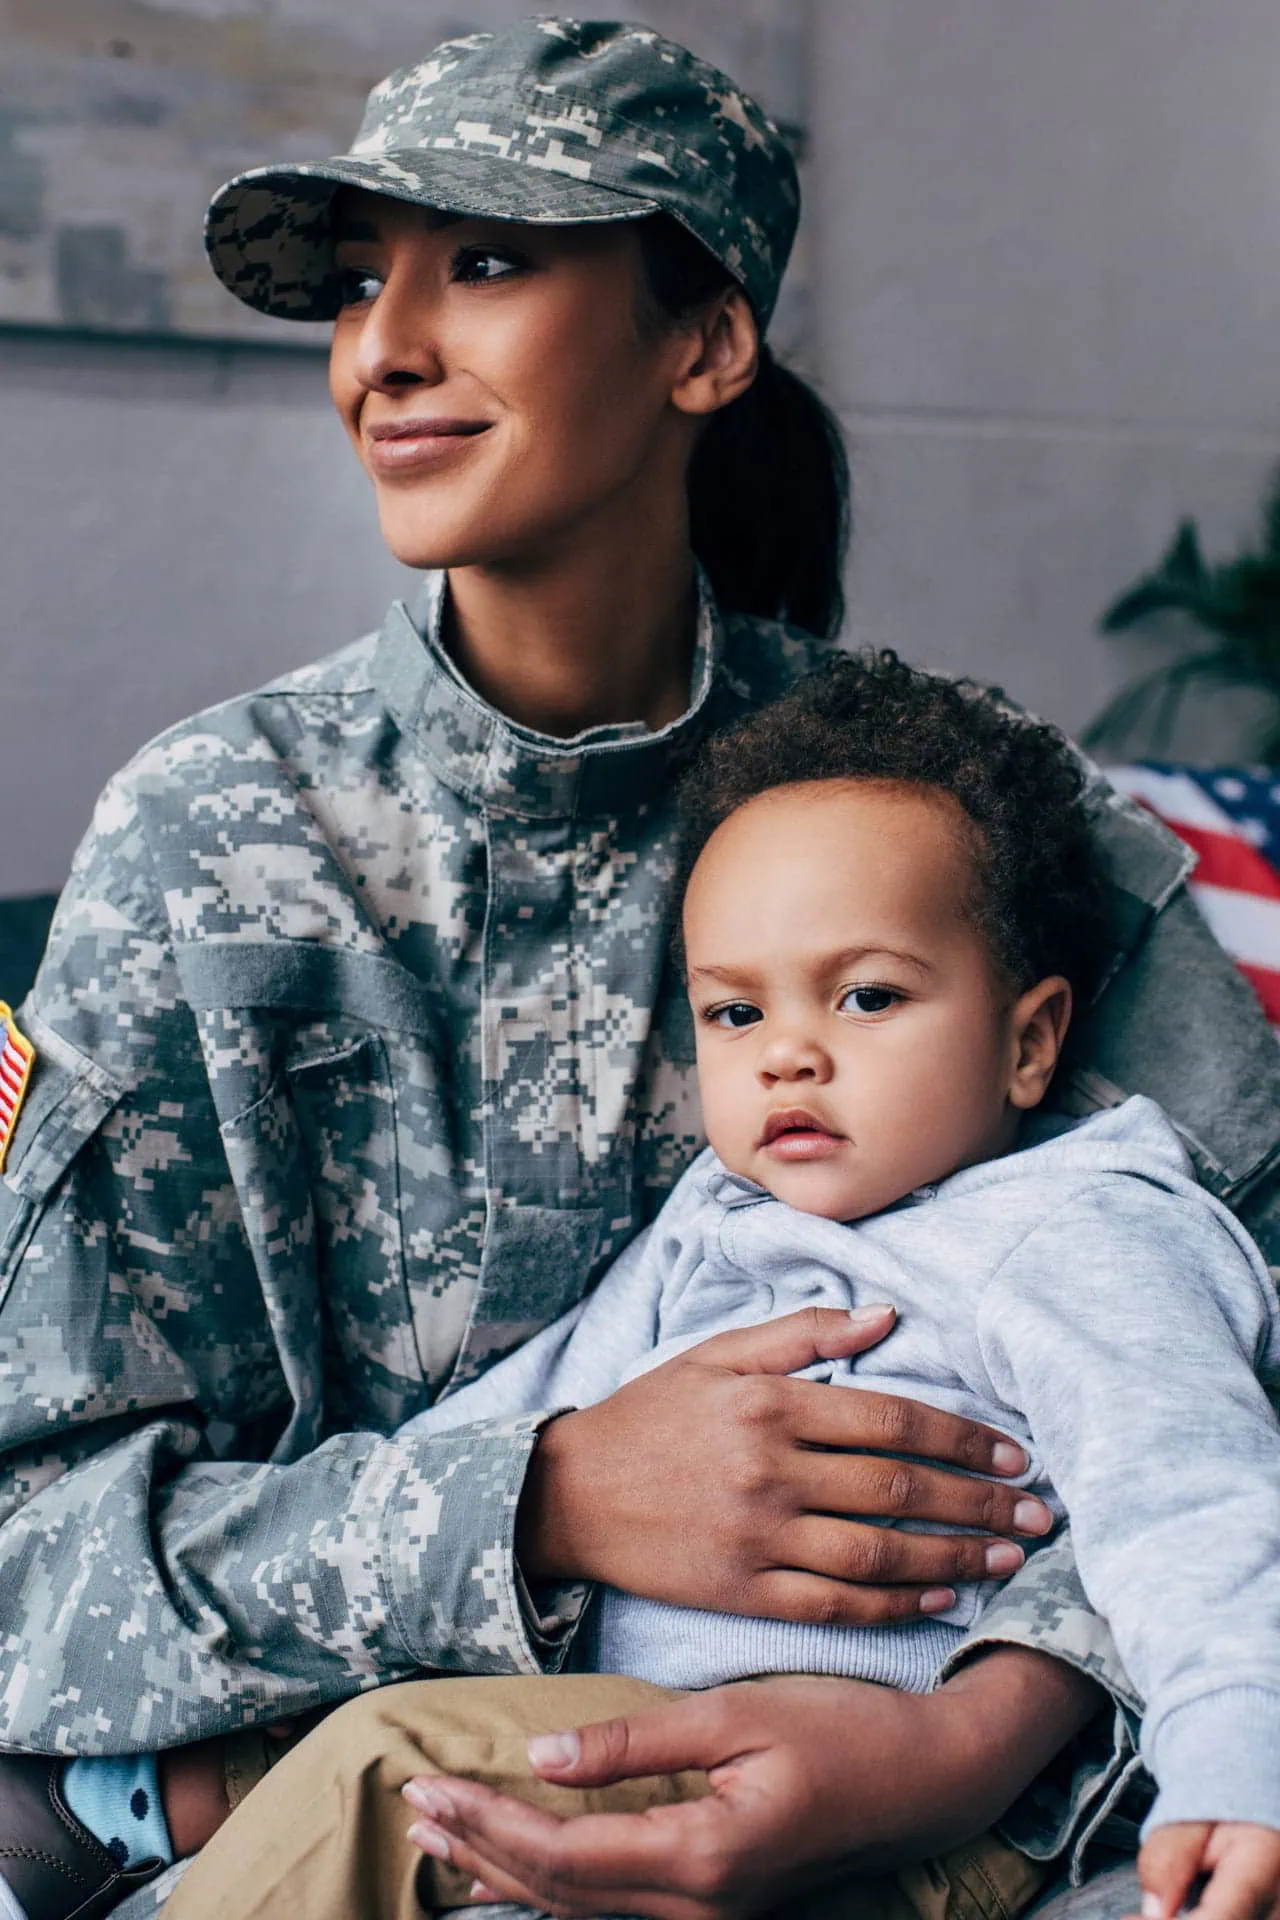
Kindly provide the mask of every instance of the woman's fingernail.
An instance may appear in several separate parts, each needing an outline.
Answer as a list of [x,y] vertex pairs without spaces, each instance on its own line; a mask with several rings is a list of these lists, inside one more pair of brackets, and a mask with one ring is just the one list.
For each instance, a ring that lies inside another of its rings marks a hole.
[[1013,1524],[1018,1531],[1035,1535],[1046,1533],[1053,1524],[1053,1514],[1043,1503],[1033,1497],[1017,1501],[1013,1513]]
[[414,1844],[429,1856],[446,1862],[450,1860],[450,1842],[447,1836],[428,1821],[418,1821],[409,1827],[408,1836]]
[[1017,1474],[1025,1471],[1029,1464],[1028,1456],[1022,1448],[1011,1442],[999,1441],[992,1448],[992,1465],[995,1470],[1004,1473]]
[[878,1322],[896,1311],[892,1304],[887,1302],[866,1305],[850,1310],[848,1316],[851,1323],[855,1326],[864,1326]]
[[581,1755],[581,1743],[577,1731],[566,1731],[535,1736],[528,1742],[528,1754],[531,1765],[536,1769],[562,1771],[577,1765]]
[[478,1879],[471,1883],[468,1897],[473,1900],[481,1900],[496,1904],[500,1898],[486,1883]]
[[432,1781],[420,1779],[412,1779],[401,1788],[402,1796],[418,1810],[436,1819],[448,1819],[455,1814],[455,1807],[448,1795]]
[[1141,1904],[1141,1913],[1144,1920],[1161,1920],[1165,1910],[1164,1903],[1159,1895],[1151,1891],[1143,1892]]
[[984,1556],[986,1571],[992,1575],[1008,1575],[1016,1571],[1024,1562],[1025,1556],[1021,1549],[1010,1542],[995,1542],[986,1548]]
[[919,1610],[924,1613],[938,1613],[946,1610],[955,1604],[956,1598],[954,1590],[947,1588],[928,1589],[920,1595]]

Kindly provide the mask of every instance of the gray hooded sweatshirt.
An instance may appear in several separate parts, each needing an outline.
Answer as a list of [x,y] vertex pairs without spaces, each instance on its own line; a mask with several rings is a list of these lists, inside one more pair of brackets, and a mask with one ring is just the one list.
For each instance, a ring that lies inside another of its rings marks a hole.
[[[1070,1522],[1081,1577],[1147,1704],[1142,1752],[1160,1788],[1147,1828],[1182,1819],[1245,1820],[1280,1828],[1280,1429],[1261,1383],[1280,1384],[1280,1313],[1266,1264],[1239,1222],[1196,1183],[1175,1132],[1151,1100],[1137,1097],[1079,1123],[1038,1115],[1026,1124],[1019,1149],[919,1190],[888,1210],[850,1225],[802,1214],[725,1168],[709,1149],[690,1167],[651,1228],[631,1244],[588,1298],[510,1357],[409,1424],[418,1433],[538,1409],[590,1405],[639,1373],[716,1334],[812,1306],[847,1308],[891,1300],[900,1314],[892,1335],[866,1354],[807,1370],[834,1385],[900,1394],[988,1423],[1019,1441],[1031,1456],[1023,1482]],[[693,1688],[761,1672],[820,1671],[923,1691],[998,1583],[962,1588],[950,1613],[888,1628],[827,1627],[693,1611],[603,1588],[581,1645],[580,1665]]]

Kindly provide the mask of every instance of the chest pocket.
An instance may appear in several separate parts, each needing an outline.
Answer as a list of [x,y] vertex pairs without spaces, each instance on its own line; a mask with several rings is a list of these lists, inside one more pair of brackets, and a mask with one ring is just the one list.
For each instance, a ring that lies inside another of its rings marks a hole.
[[289,1069],[286,1076],[314,1212],[319,1328],[325,1384],[323,1424],[328,1432],[365,1425],[391,1431],[423,1404],[424,1382],[414,1337],[403,1245],[396,1094],[385,1042],[371,1034],[341,1055]]
[[483,1262],[471,1317],[457,1365],[446,1387],[449,1392],[475,1378],[577,1303],[588,1287],[601,1238],[604,1214],[598,1209],[562,1209],[504,1203],[492,1209],[487,1226]]

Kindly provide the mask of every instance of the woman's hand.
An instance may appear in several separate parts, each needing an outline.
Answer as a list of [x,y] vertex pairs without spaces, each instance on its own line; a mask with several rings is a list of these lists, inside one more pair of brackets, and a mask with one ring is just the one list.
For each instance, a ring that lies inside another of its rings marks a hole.
[[[950,1582],[1011,1574],[1022,1563],[1022,1549],[991,1534],[1043,1534],[1053,1523],[1047,1506],[1018,1490],[969,1475],[1018,1474],[1028,1465],[1022,1449],[988,1428],[908,1399],[784,1377],[820,1359],[845,1358],[875,1344],[893,1328],[892,1307],[855,1312],[811,1308],[753,1328],[719,1335],[635,1379],[602,1402],[549,1423],[533,1455],[518,1514],[517,1554],[529,1578],[598,1579],[628,1592],[690,1607],[821,1623],[883,1623],[944,1610],[954,1599]],[[945,1522],[988,1537],[925,1534],[866,1524],[856,1516]],[[967,1470],[961,1475],[893,1456],[914,1455]]]
[[567,1916],[636,1912],[661,1920],[721,1920],[769,1908],[802,1883],[829,1878],[846,1866],[869,1870],[944,1850],[985,1830],[1092,1715],[1104,1697],[1094,1683],[1043,1655],[1005,1647],[973,1664],[933,1695],[909,1695],[861,1682],[800,1676],[740,1682],[569,1733],[541,1736],[529,1745],[534,1771],[547,1780],[578,1787],[688,1769],[706,1769],[710,1796],[637,1814],[590,1814],[564,1820],[471,1782],[434,1776],[410,1782],[405,1795],[424,1817],[410,1831],[424,1850],[452,1862],[480,1882],[476,1898],[511,1900]]

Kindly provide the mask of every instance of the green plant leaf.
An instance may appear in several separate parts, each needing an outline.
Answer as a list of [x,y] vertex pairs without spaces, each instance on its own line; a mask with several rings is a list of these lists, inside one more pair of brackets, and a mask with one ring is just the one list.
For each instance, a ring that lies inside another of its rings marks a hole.
[[1171,742],[1182,700],[1194,684],[1227,688],[1254,684],[1252,679],[1221,653],[1213,652],[1186,656],[1170,665],[1162,665],[1123,687],[1081,733],[1081,745],[1090,753],[1114,752],[1117,757],[1137,740],[1139,756],[1163,758]]
[[1182,581],[1189,585],[1203,581],[1206,575],[1206,569],[1195,524],[1189,520],[1184,520],[1180,524],[1173,543],[1165,557],[1159,570],[1169,582]]
[[1195,610],[1201,603],[1208,577],[1195,526],[1191,521],[1183,521],[1170,548],[1153,571],[1143,576],[1103,613],[1100,623],[1103,632],[1124,631],[1155,615],[1173,611],[1184,612],[1195,618]]
[[[1114,601],[1101,617],[1100,626],[1106,633],[1124,633],[1162,616],[1178,614],[1210,636],[1215,645],[1149,671],[1114,696],[1082,736],[1088,747],[1162,752],[1172,738],[1184,695],[1193,684],[1256,688],[1280,705],[1280,472],[1271,480],[1262,510],[1259,545],[1217,565],[1206,564],[1195,523],[1184,519],[1159,564]],[[1265,727],[1261,745],[1269,761],[1280,755],[1280,717]]]

